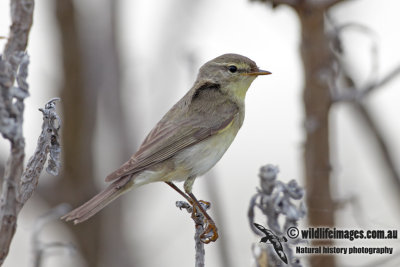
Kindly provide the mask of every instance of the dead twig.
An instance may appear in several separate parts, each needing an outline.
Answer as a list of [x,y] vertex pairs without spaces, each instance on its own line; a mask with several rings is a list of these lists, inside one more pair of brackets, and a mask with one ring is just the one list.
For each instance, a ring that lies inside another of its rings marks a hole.
[[[348,24],[344,26],[337,26],[332,19],[328,18],[333,27],[333,32],[330,36],[334,45],[330,46],[334,53],[336,61],[338,75],[334,78],[342,81],[343,88],[336,82],[330,82],[330,88],[333,103],[339,103],[343,102],[352,104],[356,111],[375,140],[383,161],[386,165],[389,172],[390,182],[397,191],[400,192],[400,174],[391,151],[390,147],[376,121],[373,114],[364,101],[365,97],[371,93],[382,88],[391,81],[400,76],[400,65],[396,66],[379,80],[373,80],[365,86],[357,86],[349,69],[344,62],[343,57],[345,52],[341,41],[340,36],[344,29],[354,28],[374,39],[376,34],[364,26]],[[375,42],[371,49],[371,55],[373,59],[372,73],[376,73],[379,67],[377,62],[376,55],[378,48]]]
[[[34,4],[34,0],[12,0],[10,3],[11,17],[12,24],[6,45],[2,55],[0,57],[0,134],[11,142],[11,152],[6,165],[1,196],[0,217],[0,267],[8,254],[10,244],[16,229],[16,224],[18,200],[18,192],[19,180],[23,171],[24,149],[25,145],[22,133],[22,128],[24,105],[24,98],[28,96],[27,91],[28,87],[26,82],[27,70],[29,59],[25,52],[32,23]],[[17,76],[18,87],[14,87],[14,81]]]
[[[205,265],[205,253],[204,244],[201,239],[201,235],[203,234],[205,227],[205,218],[201,212],[197,212],[193,213],[193,207],[188,203],[184,201],[178,201],[177,200],[176,205],[180,210],[185,209],[187,212],[192,214],[191,218],[192,218],[195,224],[195,233],[194,237],[195,241],[195,267],[204,267]],[[207,210],[211,207],[202,202],[200,202],[200,203],[204,209],[205,210]]]
[[[334,94],[332,98],[333,103],[340,102],[347,102],[351,103],[360,102],[367,96],[371,93],[382,88],[387,84],[392,81],[396,78],[400,77],[400,64],[390,71],[381,79],[379,81],[373,82],[364,87],[360,88],[350,87],[352,88],[345,88],[341,89],[339,94],[339,89],[333,90]],[[350,77],[350,73],[346,73],[347,77]]]
[[[0,57],[0,132],[4,138],[9,140],[11,145],[11,152],[6,164],[1,195],[0,218],[0,267],[9,253],[9,248],[15,232],[18,213],[36,188],[39,176],[43,167],[46,162],[47,154],[51,153],[47,171],[57,175],[59,167],[59,143],[58,130],[60,126],[60,121],[55,111],[54,99],[49,102],[42,111],[44,118],[42,129],[35,154],[29,161],[26,170],[23,174],[23,164],[25,156],[25,143],[23,132],[24,99],[29,96],[27,79],[28,73],[29,57],[25,51],[32,23],[34,4],[34,0],[11,0],[11,16],[12,22],[8,39],[3,53]],[[14,85],[15,79],[18,84]]]
[[[47,156],[49,154],[48,166],[46,170],[49,174],[57,175],[60,167],[60,143],[58,131],[61,125],[61,121],[55,111],[55,101],[60,100],[57,98],[50,100],[45,106],[45,108],[40,110],[43,114],[42,132],[39,138],[36,150],[34,154],[29,160],[25,171],[21,175],[21,171],[24,155],[23,145],[16,155],[12,153],[11,163],[7,163],[5,177],[3,182],[2,203],[0,210],[0,267],[8,253],[8,250],[15,232],[17,216],[19,212],[27,201],[31,197],[37,186],[39,177],[46,162]],[[14,164],[19,162],[21,166]]]
[[[268,227],[276,236],[283,236],[289,228],[298,225],[298,221],[306,215],[306,209],[302,199],[304,195],[304,190],[299,186],[295,180],[291,180],[288,184],[282,182],[277,179],[277,175],[279,171],[278,167],[270,164],[268,164],[260,168],[259,179],[260,177],[260,188],[257,188],[257,192],[251,199],[248,212],[248,218],[250,227],[255,234],[262,235],[259,229],[255,227],[254,218],[256,209],[262,212],[266,217]],[[257,259],[257,263],[268,261],[268,266],[274,266],[281,263],[281,261],[273,250],[271,246],[264,248],[257,252],[258,247],[253,245],[253,253]],[[300,259],[295,258],[292,250],[289,245],[301,242],[296,239],[289,239],[289,243],[283,243],[284,252],[287,256],[289,266],[296,267],[301,267]],[[285,216],[285,222],[282,227],[278,221],[281,216]],[[295,204],[294,201],[300,201],[299,204]]]

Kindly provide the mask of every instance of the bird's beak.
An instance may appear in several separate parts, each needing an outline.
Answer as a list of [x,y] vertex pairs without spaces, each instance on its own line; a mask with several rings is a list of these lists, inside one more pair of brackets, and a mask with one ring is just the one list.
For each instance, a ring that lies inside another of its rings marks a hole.
[[243,73],[243,75],[250,76],[268,75],[272,74],[271,72],[263,70],[259,70],[254,72]]

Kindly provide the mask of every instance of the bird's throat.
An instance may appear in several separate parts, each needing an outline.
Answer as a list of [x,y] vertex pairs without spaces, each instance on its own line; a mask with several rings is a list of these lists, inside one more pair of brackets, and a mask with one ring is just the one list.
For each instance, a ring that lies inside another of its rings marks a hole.
[[234,98],[240,103],[240,102],[244,102],[245,97],[248,90],[250,86],[254,79],[255,78],[251,79],[247,78],[234,83],[233,82],[230,89],[231,93],[232,91],[231,96]]

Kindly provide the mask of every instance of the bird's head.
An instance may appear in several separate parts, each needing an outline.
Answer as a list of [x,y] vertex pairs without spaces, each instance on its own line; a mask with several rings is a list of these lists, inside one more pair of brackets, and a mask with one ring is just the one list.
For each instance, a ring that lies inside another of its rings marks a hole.
[[272,73],[259,69],[254,61],[244,56],[236,54],[224,54],[204,64],[200,69],[198,77],[198,80],[206,80],[220,85],[221,90],[225,93],[237,99],[244,100],[247,90],[256,77],[260,75],[267,75]]

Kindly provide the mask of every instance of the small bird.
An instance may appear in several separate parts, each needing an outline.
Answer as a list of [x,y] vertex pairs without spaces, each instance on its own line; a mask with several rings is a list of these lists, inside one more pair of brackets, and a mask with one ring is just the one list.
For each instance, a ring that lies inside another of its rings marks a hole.
[[265,235],[266,236],[261,238],[260,242],[266,243],[269,241],[273,246],[275,251],[281,260],[287,264],[288,262],[286,255],[283,250],[283,246],[282,246],[281,242],[287,242],[287,238],[283,236],[284,237],[280,238],[274,234],[271,230],[267,229],[261,225],[256,223],[253,224],[259,229],[259,230],[265,234]]
[[[105,180],[112,183],[105,189],[87,202],[62,217],[67,221],[73,220],[75,224],[80,223],[90,218],[119,196],[131,189],[153,182],[163,181],[174,189],[193,205],[193,210],[198,209],[202,212],[207,222],[205,229],[201,237],[203,242],[207,243],[217,240],[218,236],[217,229],[214,222],[200,204],[192,192],[192,187],[196,178],[204,174],[218,162],[231,144],[243,123],[245,112],[245,106],[244,101],[247,90],[257,76],[271,74],[270,72],[259,69],[255,62],[246,57],[236,54],[224,54],[204,64],[200,69],[196,80],[193,86],[164,116],[149,133],[135,154],[119,168],[107,176]],[[182,192],[172,181],[184,181],[184,192]]]

